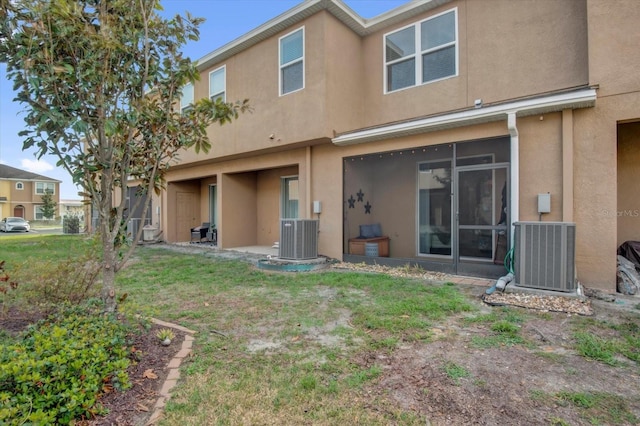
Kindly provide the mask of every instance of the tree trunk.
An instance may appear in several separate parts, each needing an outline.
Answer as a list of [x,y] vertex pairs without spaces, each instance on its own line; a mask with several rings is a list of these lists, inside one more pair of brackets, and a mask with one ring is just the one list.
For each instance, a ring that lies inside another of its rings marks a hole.
[[116,263],[117,257],[117,250],[110,232],[109,220],[103,220],[101,227],[101,235],[103,251],[102,266],[102,289],[101,294],[105,309],[106,312],[115,312],[116,308],[115,287]]
[[115,296],[115,273],[114,269],[112,265],[108,265],[105,260],[103,264],[103,274],[102,297],[106,312],[115,312],[117,306]]

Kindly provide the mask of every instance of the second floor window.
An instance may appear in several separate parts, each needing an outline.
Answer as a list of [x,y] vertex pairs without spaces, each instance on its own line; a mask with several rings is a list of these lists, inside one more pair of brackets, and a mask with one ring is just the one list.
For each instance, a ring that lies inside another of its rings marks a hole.
[[304,28],[299,29],[285,36],[280,39],[279,48],[280,86],[280,94],[284,95],[304,88]]
[[413,25],[386,35],[385,40],[385,65],[386,85],[385,90],[389,92],[457,75],[457,23],[456,8]]
[[210,99],[214,101],[220,98],[222,102],[226,102],[226,70],[224,66],[213,71],[209,75],[209,91]]
[[23,182],[17,182],[16,185],[16,190],[22,190],[24,189],[24,185]]
[[55,194],[55,184],[51,182],[36,182],[35,189],[36,194],[41,195],[43,195],[47,193]]
[[187,83],[182,90],[182,94],[180,100],[180,108],[181,112],[184,112],[190,108],[191,108],[194,101],[194,87],[192,83]]

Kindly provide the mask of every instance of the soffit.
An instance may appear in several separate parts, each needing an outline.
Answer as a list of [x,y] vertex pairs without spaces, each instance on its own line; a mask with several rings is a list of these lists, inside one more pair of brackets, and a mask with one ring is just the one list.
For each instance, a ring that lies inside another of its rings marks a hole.
[[475,108],[449,112],[430,116],[363,129],[341,134],[331,140],[335,145],[342,146],[376,141],[448,129],[499,121],[506,121],[509,114],[514,114],[518,117],[523,117],[561,111],[568,109],[575,109],[586,108],[595,106],[596,92],[595,88],[584,88],[578,90],[516,100]]

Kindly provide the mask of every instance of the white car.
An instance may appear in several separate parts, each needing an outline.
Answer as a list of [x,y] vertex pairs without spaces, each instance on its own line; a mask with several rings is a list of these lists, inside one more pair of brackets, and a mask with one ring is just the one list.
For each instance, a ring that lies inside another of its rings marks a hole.
[[30,228],[29,222],[22,218],[18,217],[6,217],[0,221],[0,231],[5,232],[18,231],[22,231],[29,232]]

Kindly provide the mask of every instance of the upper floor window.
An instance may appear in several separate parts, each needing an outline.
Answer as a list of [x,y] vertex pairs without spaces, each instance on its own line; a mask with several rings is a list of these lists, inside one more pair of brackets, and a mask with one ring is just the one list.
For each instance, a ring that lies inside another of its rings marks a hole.
[[36,182],[35,189],[36,194],[43,195],[47,193],[54,194],[55,192],[55,184],[52,182]]
[[220,98],[222,102],[226,102],[226,69],[224,66],[213,71],[209,75],[209,96],[212,101],[215,101]]
[[193,83],[187,83],[182,90],[182,94],[180,100],[180,108],[181,112],[184,112],[190,108],[191,108],[194,101],[194,87]]
[[280,90],[280,94],[284,95],[304,88],[304,28],[301,28],[281,38],[279,44]]
[[457,10],[453,9],[413,25],[386,35],[385,40],[385,57],[386,91],[389,92],[457,75]]
[[22,190],[24,189],[24,185],[23,182],[17,182],[15,186],[16,190]]

